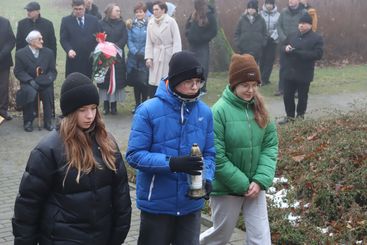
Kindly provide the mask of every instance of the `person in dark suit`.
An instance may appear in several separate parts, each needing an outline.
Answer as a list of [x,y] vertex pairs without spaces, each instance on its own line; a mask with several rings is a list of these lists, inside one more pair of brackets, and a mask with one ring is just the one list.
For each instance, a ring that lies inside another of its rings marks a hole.
[[5,18],[0,16],[0,116],[6,120],[11,120],[12,118],[10,114],[8,114],[8,110],[9,98],[8,94],[9,92],[9,80],[10,68],[13,64],[12,55],[11,57],[11,52],[15,45],[15,37],[10,24],[9,20]]
[[54,129],[51,122],[53,98],[53,82],[55,81],[57,74],[55,63],[54,55],[51,49],[43,47],[43,41],[41,33],[38,31],[32,31],[27,35],[26,40],[29,45],[17,51],[15,57],[14,75],[20,82],[21,89],[27,98],[27,103],[23,107],[24,130],[27,132],[33,131],[33,121],[35,117],[35,111],[37,100],[37,92],[43,105],[44,119],[44,128],[50,131]]
[[56,39],[55,34],[54,27],[52,22],[45,18],[41,17],[40,11],[40,7],[39,3],[35,2],[30,2],[24,7],[27,11],[27,17],[19,21],[18,24],[16,36],[16,51],[28,45],[25,39],[30,32],[34,30],[38,30],[41,34],[43,38],[43,45],[48,48],[52,50],[56,60],[57,50]]
[[63,17],[60,29],[60,42],[67,55],[65,73],[65,77],[69,74],[75,72],[79,72],[91,78],[92,70],[92,61],[89,56],[97,44],[95,36],[101,29],[97,18],[91,15],[85,14],[85,9],[84,0],[72,0],[72,5],[73,11],[71,15]]
[[[307,12],[299,19],[298,32],[290,36],[286,39],[285,44],[282,48],[281,51],[285,53],[285,72],[284,76],[285,80],[284,93],[283,99],[287,116],[283,120],[278,123],[280,124],[284,124],[294,120],[295,116],[295,112],[297,112],[297,118],[303,119],[307,108],[309,87],[314,77],[314,73],[315,61],[320,60],[323,54],[323,39],[319,34],[312,31],[312,18]],[[295,101],[295,94],[298,90],[298,103],[296,108]]]

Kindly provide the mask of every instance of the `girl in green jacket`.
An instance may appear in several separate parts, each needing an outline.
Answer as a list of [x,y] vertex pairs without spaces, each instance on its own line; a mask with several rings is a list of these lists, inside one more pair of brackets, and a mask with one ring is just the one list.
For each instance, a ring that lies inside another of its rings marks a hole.
[[213,226],[200,235],[200,244],[225,244],[229,241],[241,211],[244,216],[246,228],[246,244],[271,245],[270,231],[266,203],[265,190],[271,186],[275,173],[278,150],[278,139],[275,124],[271,122],[263,100],[257,89],[260,84],[260,73],[254,58],[250,55],[243,55],[233,54],[229,70],[229,84],[224,91],[222,96],[213,107],[216,156],[216,171],[213,183],[213,190],[210,201],[212,213]]

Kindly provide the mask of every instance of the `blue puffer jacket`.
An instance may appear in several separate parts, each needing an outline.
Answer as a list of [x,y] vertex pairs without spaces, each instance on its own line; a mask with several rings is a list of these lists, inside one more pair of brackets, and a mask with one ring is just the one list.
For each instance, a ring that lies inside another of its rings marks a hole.
[[157,91],[155,97],[145,102],[138,107],[134,117],[126,155],[126,159],[131,166],[137,169],[137,204],[138,208],[144,211],[158,214],[185,215],[201,209],[203,205],[203,200],[191,200],[186,196],[188,189],[187,179],[189,175],[182,173],[176,173],[170,171],[169,164],[169,160],[171,156],[185,156],[190,154],[191,147],[193,143],[198,143],[203,155],[205,168],[204,173],[207,180],[212,181],[215,170],[215,165],[214,161],[215,155],[213,125],[212,113],[209,107],[201,101],[197,100],[193,102],[184,102],[174,95],[162,80]]
[[127,72],[130,72],[132,68],[141,69],[142,69],[146,68],[144,59],[147,30],[147,22],[148,21],[144,20],[144,24],[138,23],[136,19],[135,19],[132,25],[131,29],[128,29],[128,43],[127,43],[129,50],[127,61]]

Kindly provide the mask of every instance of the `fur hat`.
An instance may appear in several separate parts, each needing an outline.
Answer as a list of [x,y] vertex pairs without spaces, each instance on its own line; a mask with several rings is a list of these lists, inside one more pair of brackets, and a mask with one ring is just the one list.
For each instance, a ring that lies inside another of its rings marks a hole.
[[241,55],[237,54],[233,54],[235,55],[232,55],[231,62],[229,68],[229,84],[232,91],[238,84],[239,84],[243,82],[253,81],[257,81],[259,85],[260,84],[261,84],[260,72],[257,64],[253,56],[252,56],[248,54]]
[[256,10],[257,12],[258,10],[258,1],[256,0],[250,0],[247,5],[247,9],[251,8]]
[[186,51],[182,51],[174,54],[171,59],[169,63],[169,71],[168,75],[169,85],[172,91],[180,82],[194,78],[199,78],[205,80],[203,68],[192,52]]
[[312,18],[307,12],[305,13],[304,14],[299,20],[298,23],[307,23],[311,25],[312,25]]
[[60,105],[63,116],[66,116],[81,107],[87,105],[94,104],[99,105],[99,96],[98,91],[96,87],[88,77],[78,72],[75,72],[68,75],[63,83],[61,88],[60,101]]

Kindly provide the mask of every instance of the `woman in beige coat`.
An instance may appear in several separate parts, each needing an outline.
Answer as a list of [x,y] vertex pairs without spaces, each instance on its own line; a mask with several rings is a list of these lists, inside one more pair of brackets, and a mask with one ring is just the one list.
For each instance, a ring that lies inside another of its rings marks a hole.
[[180,34],[178,26],[175,20],[167,14],[167,5],[161,1],[153,2],[153,13],[154,15],[149,21],[147,29],[147,36],[145,50],[145,54],[146,64],[149,69],[149,85],[151,85],[150,93],[150,97],[154,96],[156,90],[160,80],[168,75],[168,65],[171,58],[174,53],[181,51],[182,47]]

